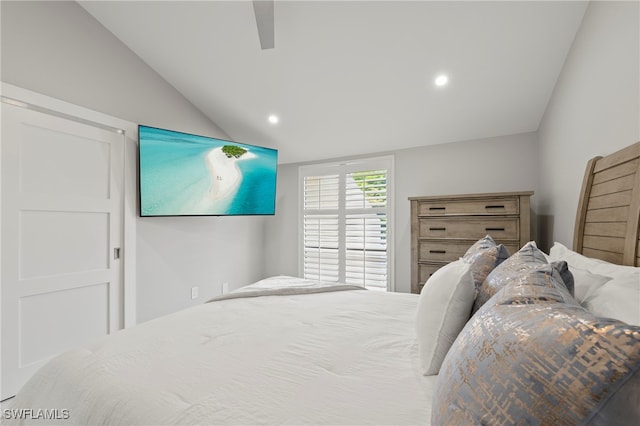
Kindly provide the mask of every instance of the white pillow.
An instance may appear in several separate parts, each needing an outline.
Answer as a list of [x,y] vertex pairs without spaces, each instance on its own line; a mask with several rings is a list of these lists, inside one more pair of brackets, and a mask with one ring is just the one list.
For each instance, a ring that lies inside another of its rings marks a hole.
[[639,273],[640,269],[638,267],[619,265],[611,263],[598,259],[590,258],[569,249],[561,243],[555,242],[551,248],[549,256],[553,261],[560,260],[566,261],[570,267],[574,267],[589,271],[589,272],[605,276],[609,276],[613,278],[623,277],[629,274]]
[[601,317],[617,319],[632,325],[640,326],[640,269],[638,273],[626,274],[626,276],[614,278],[598,289],[581,304],[594,314]]
[[448,264],[436,271],[428,280],[422,290],[418,301],[416,317],[416,328],[421,371],[425,375],[437,375],[441,365],[449,349],[469,318],[474,301],[475,289],[469,264],[459,260]]
[[568,270],[572,273],[574,280],[574,297],[578,303],[582,304],[590,298],[599,288],[612,279],[611,277],[594,274],[586,270],[570,266]]

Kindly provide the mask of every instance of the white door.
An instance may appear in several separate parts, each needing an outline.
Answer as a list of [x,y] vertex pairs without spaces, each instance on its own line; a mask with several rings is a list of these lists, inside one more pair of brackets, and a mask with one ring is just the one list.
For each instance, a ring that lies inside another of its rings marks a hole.
[[1,228],[1,299],[2,317],[1,400],[14,395],[28,378],[46,361],[57,354],[122,328],[122,269],[118,254],[122,238],[123,202],[123,158],[124,136],[121,132],[84,121],[40,111],[2,103],[1,188],[2,199]]

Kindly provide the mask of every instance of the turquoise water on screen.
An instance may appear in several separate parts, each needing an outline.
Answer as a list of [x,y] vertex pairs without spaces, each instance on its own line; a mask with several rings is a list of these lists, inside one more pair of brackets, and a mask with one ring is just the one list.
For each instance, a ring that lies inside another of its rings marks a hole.
[[[220,215],[237,214],[241,215],[274,214],[277,161],[277,151],[270,149],[210,138],[148,127],[140,126],[140,200],[142,216],[191,215]],[[239,146],[250,151],[256,157],[245,159],[241,158],[236,164],[242,175],[241,181],[236,190],[225,197],[214,201],[208,195],[213,180],[205,159],[210,151],[226,145]]]

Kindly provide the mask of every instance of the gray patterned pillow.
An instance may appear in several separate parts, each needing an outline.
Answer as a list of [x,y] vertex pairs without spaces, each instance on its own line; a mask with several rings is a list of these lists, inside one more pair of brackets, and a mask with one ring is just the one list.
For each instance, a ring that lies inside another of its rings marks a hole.
[[466,252],[462,259],[466,263],[471,264],[471,274],[476,291],[477,291],[490,272],[509,257],[508,249],[501,244],[497,245],[489,234],[474,243]]
[[500,296],[491,299],[482,306],[487,309],[489,306],[498,304],[509,305],[518,305],[552,303],[562,303],[580,306],[578,302],[570,295],[565,286],[558,271],[553,265],[547,264],[523,271],[520,275],[517,276],[499,292]]
[[[533,242],[527,242],[521,249],[499,265],[494,269],[490,273],[479,287],[472,311],[474,313],[495,294],[506,285],[520,276],[523,272],[546,267],[548,263],[544,254],[537,248]],[[566,262],[562,261],[552,263],[553,268],[557,271],[559,280],[563,283],[570,294],[573,294],[573,278],[567,266]]]
[[501,290],[472,317],[451,347],[441,367],[433,402],[431,423],[435,425],[464,424],[489,424],[493,425],[536,424],[570,425],[579,424],[640,424],[640,327],[609,319],[598,318],[577,304],[561,282],[557,270],[549,265],[521,272],[518,277]]

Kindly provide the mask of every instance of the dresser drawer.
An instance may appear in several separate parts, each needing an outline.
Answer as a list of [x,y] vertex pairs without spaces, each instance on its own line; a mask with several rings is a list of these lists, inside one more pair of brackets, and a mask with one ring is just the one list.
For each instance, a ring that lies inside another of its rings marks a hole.
[[[433,273],[444,266],[448,263],[459,259],[465,254],[472,243],[463,243],[459,244],[444,242],[422,241],[420,244],[420,257],[418,267],[418,284],[421,290],[425,283]],[[515,242],[505,242],[495,241],[499,244],[503,244],[507,249],[510,255],[520,250],[520,245]],[[447,252],[445,254],[437,253],[430,253],[431,250],[442,250]],[[439,263],[438,255],[441,255],[447,259]]]
[[421,240],[419,243],[419,261],[425,261],[448,262],[455,261],[464,255],[472,243],[466,242],[438,241],[436,240]]
[[519,211],[519,203],[517,198],[508,198],[506,199],[493,199],[475,200],[453,201],[421,201],[418,207],[418,215],[423,217],[461,215],[516,215]]
[[419,288],[421,289],[432,274],[446,264],[444,263],[442,264],[419,264],[419,270],[418,274],[419,278]]
[[487,217],[485,218],[474,218],[458,219],[452,218],[434,219],[427,219],[421,218],[419,224],[419,238],[444,238],[477,239],[481,238],[488,234],[495,240],[505,239],[508,240],[512,239],[515,240],[519,239],[519,218],[495,218]]
[[[420,240],[419,247],[418,261],[423,262],[444,262],[448,263],[457,260],[463,256],[469,248],[475,241],[462,241],[458,242],[450,241],[428,240]],[[510,255],[518,251],[520,247],[518,243],[512,241],[502,242],[498,239],[495,243],[499,244],[503,244],[507,249]]]

